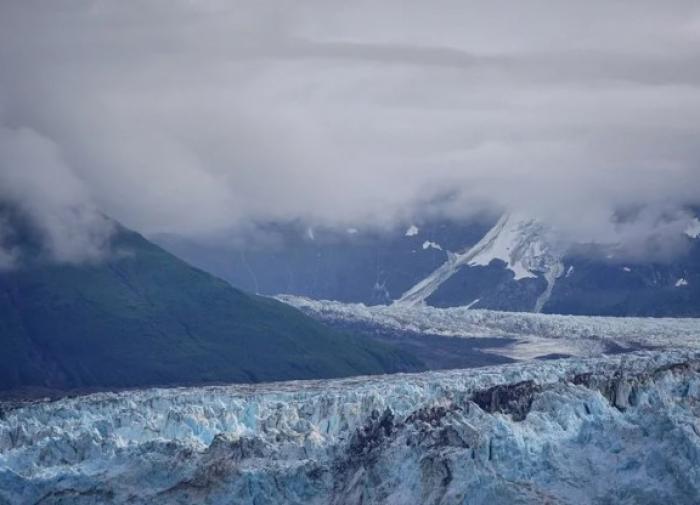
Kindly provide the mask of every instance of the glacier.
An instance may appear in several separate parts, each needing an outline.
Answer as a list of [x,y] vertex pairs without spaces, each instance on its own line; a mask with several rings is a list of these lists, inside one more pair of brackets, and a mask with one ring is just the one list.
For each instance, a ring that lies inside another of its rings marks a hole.
[[620,351],[644,348],[661,348],[670,346],[691,349],[700,349],[700,318],[653,318],[590,316],[579,316],[497,311],[467,307],[439,308],[423,305],[408,305],[402,304],[367,306],[363,304],[311,299],[292,295],[281,295],[276,298],[301,310],[308,315],[332,324],[345,323],[357,323],[370,327],[384,328],[399,331],[459,338],[507,338],[513,340],[509,345],[490,349],[491,353],[519,360],[531,359],[549,354],[564,354],[581,357],[601,356],[613,348]]
[[0,405],[0,504],[269,504],[340,505],[483,504],[700,504],[700,350],[674,348],[598,357],[532,362],[473,369],[320,381],[303,381],[269,384],[144,390],[94,394],[59,400]]

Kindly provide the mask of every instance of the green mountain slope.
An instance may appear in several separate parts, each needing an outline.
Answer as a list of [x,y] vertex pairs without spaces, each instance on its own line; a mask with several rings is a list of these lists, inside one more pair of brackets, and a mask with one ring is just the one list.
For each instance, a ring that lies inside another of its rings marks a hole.
[[245,382],[334,377],[417,369],[418,362],[402,352],[365,339],[333,330],[276,301],[243,293],[223,281],[190,266],[151,243],[137,233],[120,228],[112,243],[113,257],[100,264],[60,265],[35,258],[30,263],[0,274],[0,390],[47,388],[60,390],[217,382]]

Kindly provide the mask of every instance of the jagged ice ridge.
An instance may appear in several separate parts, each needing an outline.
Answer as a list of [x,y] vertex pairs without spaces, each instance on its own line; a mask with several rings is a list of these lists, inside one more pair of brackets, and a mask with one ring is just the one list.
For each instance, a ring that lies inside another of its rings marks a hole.
[[0,503],[89,504],[106,503],[313,504],[646,504],[698,504],[700,500],[700,351],[668,350],[594,358],[535,362],[460,371],[259,385],[149,390],[101,394],[23,405],[4,405],[0,418]]

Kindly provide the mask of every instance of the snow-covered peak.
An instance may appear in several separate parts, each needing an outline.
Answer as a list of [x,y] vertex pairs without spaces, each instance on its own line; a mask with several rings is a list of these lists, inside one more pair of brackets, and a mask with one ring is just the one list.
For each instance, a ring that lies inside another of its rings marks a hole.
[[542,223],[530,218],[509,214],[502,217],[496,225],[472,250],[479,249],[467,262],[469,266],[486,266],[495,260],[502,260],[514,274],[514,280],[537,277],[537,273],[545,273],[550,271],[554,265],[560,262],[561,256],[556,250],[551,239],[551,230]]
[[508,269],[513,271],[515,281],[543,275],[547,282],[547,288],[536,302],[535,311],[540,311],[548,299],[554,284],[564,271],[564,267],[561,261],[562,255],[552,238],[551,230],[541,222],[520,215],[505,214],[495,225],[478,243],[463,253],[448,253],[447,261],[427,277],[404,293],[397,303],[411,305],[421,304],[461,268],[467,266],[486,266],[495,260],[502,260]]

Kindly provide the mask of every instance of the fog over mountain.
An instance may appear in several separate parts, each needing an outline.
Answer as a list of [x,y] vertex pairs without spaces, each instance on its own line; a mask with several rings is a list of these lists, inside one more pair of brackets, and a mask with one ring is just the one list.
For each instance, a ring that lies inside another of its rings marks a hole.
[[[689,219],[687,207],[700,204],[700,6],[696,1],[596,0],[582,3],[543,1],[338,2],[334,1],[188,1],[106,2],[82,0],[34,1],[2,1],[0,16],[0,200],[19,207],[44,230],[47,250],[59,261],[88,261],[102,256],[112,228],[106,214],[146,234],[212,235],[256,222],[297,219],[314,225],[386,227],[417,214],[436,213],[465,216],[478,212],[512,210],[544,219],[574,241],[626,242],[630,250],[654,253],[673,254],[677,249],[670,237],[679,237]],[[0,269],[16,262],[11,231],[0,219]]]

